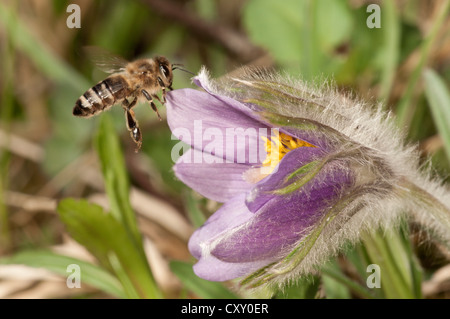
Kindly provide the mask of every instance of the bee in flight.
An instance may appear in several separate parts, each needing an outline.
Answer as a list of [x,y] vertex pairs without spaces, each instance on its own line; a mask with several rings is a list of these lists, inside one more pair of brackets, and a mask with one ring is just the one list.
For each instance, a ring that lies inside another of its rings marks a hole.
[[[166,100],[166,89],[172,90],[173,71],[178,64],[171,64],[168,59],[162,56],[157,56],[150,59],[141,59],[131,62],[125,60],[108,52],[104,52],[98,48],[88,47],[86,51],[101,70],[107,73],[113,73],[111,75],[88,90],[77,100],[73,109],[73,115],[80,117],[90,117],[110,108],[113,105],[120,103],[125,112],[126,125],[132,139],[137,144],[136,153],[142,145],[142,135],[133,108],[140,98],[145,98],[161,120],[161,118],[153,99],[157,100],[163,105]],[[162,102],[157,94],[162,90]]]

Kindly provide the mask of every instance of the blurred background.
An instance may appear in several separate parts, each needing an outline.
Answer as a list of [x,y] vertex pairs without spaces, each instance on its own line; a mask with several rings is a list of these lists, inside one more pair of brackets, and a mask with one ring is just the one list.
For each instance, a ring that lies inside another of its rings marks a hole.
[[[201,280],[192,274],[191,265],[195,262],[187,250],[189,235],[220,205],[200,197],[176,179],[172,171],[171,148],[176,144],[165,121],[160,121],[147,105],[136,106],[135,111],[143,133],[143,149],[137,154],[124,124],[122,108],[116,107],[91,119],[74,118],[72,109],[78,97],[107,75],[98,70],[83,52],[83,47],[94,45],[130,60],[161,55],[196,74],[204,64],[216,78],[230,73],[245,65],[271,67],[295,77],[311,81],[325,78],[334,81],[340,90],[353,93],[375,103],[384,102],[386,109],[396,114],[399,126],[407,132],[409,141],[418,144],[425,165],[431,165],[436,175],[449,181],[450,128],[450,34],[449,1],[282,0],[138,0],[84,1],[0,0],[0,298],[111,298],[152,296],[131,293],[111,260],[105,261],[98,245],[92,248],[96,239],[107,248],[113,235],[81,237],[58,203],[65,198],[83,199],[114,211],[112,191],[108,186],[107,164],[117,168],[118,174],[126,174],[125,188],[129,187],[131,210],[136,214],[139,230],[144,239],[145,262],[149,263],[153,276],[143,267],[144,276],[155,280],[161,297],[180,298],[219,298],[250,297],[246,292],[236,290],[236,283],[212,283]],[[324,270],[276,295],[281,298],[448,298],[450,294],[449,253],[440,244],[432,241],[412,224],[396,234],[380,234],[381,245],[403,278],[402,289],[384,284],[379,290],[367,290],[365,267],[381,256],[363,244],[348,249],[346,254],[335,259]],[[95,267],[83,274],[81,288],[67,288],[67,265],[82,262]],[[175,71],[173,89],[193,87],[188,73]],[[80,7],[79,27],[69,28],[76,12],[67,8],[72,2]],[[378,4],[380,14],[368,9],[369,4]],[[118,136],[118,144],[109,140],[106,136]],[[112,145],[110,153],[99,144]],[[165,120],[165,108],[159,105],[159,110]],[[370,28],[379,17],[379,27]],[[433,102],[433,96],[441,97],[437,103]],[[395,248],[385,243],[399,243]]]

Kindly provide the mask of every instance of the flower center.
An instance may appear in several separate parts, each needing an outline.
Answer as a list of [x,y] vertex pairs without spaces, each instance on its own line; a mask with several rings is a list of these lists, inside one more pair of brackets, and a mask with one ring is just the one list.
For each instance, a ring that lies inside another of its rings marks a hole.
[[278,164],[287,153],[299,147],[317,147],[305,141],[293,137],[275,130],[274,134],[268,138],[264,136],[261,137],[265,143],[265,148],[267,155],[261,167],[253,167],[244,172],[243,179],[250,183],[256,183],[271,174]]
[[293,137],[289,135],[283,133],[276,130],[273,137],[268,138],[264,136],[260,137],[266,142],[265,148],[267,153],[266,159],[262,163],[264,167],[270,167],[270,172],[274,169],[285,155],[292,150],[301,147],[315,147],[315,146],[307,142]]

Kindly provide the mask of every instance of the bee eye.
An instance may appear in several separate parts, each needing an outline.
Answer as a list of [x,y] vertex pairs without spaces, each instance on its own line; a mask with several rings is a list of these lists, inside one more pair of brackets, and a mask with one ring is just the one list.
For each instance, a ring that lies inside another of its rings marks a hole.
[[168,77],[166,76],[170,73],[169,72],[168,68],[164,65],[160,65],[160,70],[165,77]]

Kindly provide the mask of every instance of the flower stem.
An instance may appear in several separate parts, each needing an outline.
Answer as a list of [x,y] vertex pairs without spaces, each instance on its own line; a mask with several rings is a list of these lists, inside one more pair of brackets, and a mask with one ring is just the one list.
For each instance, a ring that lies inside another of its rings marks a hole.
[[[436,229],[440,234],[443,238],[448,247],[450,244],[450,208],[445,205],[439,200],[434,196],[425,190],[405,178],[402,178],[397,185],[397,189],[401,195],[407,196],[415,203],[427,209],[427,211],[431,216],[433,220],[438,222],[440,230]],[[419,218],[419,222],[421,222],[422,218]],[[444,231],[441,229],[444,228]]]

